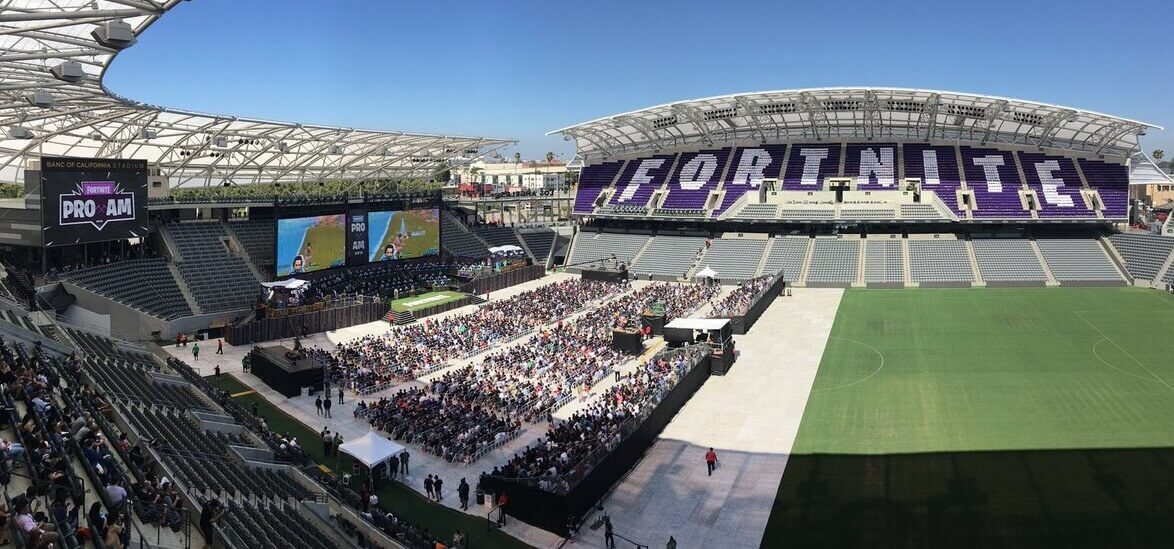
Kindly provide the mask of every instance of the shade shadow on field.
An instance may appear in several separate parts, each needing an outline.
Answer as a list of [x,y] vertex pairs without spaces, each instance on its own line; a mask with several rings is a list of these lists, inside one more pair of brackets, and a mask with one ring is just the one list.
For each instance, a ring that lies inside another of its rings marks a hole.
[[790,455],[762,543],[763,548],[794,547],[866,547],[870,548],[959,547],[1170,547],[1174,540],[1174,449],[1167,448],[956,452],[879,455]]

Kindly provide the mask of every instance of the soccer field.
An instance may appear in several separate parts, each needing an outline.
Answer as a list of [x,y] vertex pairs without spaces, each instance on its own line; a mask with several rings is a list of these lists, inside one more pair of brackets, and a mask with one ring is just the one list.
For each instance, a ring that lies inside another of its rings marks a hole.
[[840,306],[763,539],[763,547],[849,546],[914,547],[1165,546],[1174,541],[1174,411],[1174,362],[1168,342],[1174,299],[1162,292],[1133,288],[987,289],[953,290],[849,290]]

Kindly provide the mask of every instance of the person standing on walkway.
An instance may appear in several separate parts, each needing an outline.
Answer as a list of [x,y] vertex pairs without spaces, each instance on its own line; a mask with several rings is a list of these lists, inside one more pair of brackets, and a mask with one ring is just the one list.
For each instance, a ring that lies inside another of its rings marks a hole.
[[458,494],[460,502],[460,506],[462,510],[468,510],[469,492],[470,488],[465,478],[462,478],[458,487]]
[[389,478],[393,481],[395,481],[399,470],[399,457],[394,455],[389,458],[388,463]]
[[223,348],[223,343],[221,339],[217,339],[217,347],[216,354],[220,355],[224,355]]
[[332,401],[329,397],[329,394],[327,394],[327,398],[323,401],[324,416],[327,418],[331,418],[330,409],[331,411]]
[[199,353],[199,347],[198,343],[194,343],[192,349],[192,353],[195,361],[198,361]]
[[443,480],[437,475],[434,482],[434,490],[437,501],[442,501],[443,498],[442,493]]
[[330,446],[332,439],[328,428],[324,428],[321,434],[322,435],[323,449],[324,456],[328,456],[330,453]]
[[409,461],[410,455],[406,448],[400,456],[401,472],[406,477],[409,473]]
[[340,432],[335,432],[332,445],[333,447],[333,453],[336,458],[338,455],[338,451],[339,447],[343,444],[343,439]]
[[323,408],[322,399],[320,395],[316,397],[315,403],[316,407],[317,415],[322,416],[323,414]]
[[605,530],[604,534],[605,538],[605,547],[615,549],[613,526],[609,516],[608,518],[605,518],[605,524],[604,522]]
[[215,378],[220,378],[221,374],[221,369],[219,364],[217,364],[214,368],[214,374]]
[[711,446],[705,455],[705,459],[707,467],[708,476],[712,476],[712,474],[716,467],[717,460],[717,456],[713,448]]
[[425,479],[424,484],[425,490],[429,499],[434,499],[434,486],[432,476],[430,473]]
[[342,386],[340,385],[338,389],[338,404],[342,405],[343,403],[344,405],[344,391]]

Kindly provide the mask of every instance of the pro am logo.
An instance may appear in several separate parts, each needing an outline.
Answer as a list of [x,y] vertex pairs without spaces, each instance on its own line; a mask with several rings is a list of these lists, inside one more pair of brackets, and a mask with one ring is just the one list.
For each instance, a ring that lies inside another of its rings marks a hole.
[[63,226],[90,224],[100,231],[110,222],[135,220],[135,197],[133,192],[124,192],[115,181],[84,181],[79,183],[73,193],[59,195],[59,224]]

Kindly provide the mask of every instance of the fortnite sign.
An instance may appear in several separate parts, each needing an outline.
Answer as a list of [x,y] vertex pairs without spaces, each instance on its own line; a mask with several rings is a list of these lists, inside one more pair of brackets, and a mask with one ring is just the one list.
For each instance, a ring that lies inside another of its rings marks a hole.
[[46,247],[145,237],[149,232],[147,208],[148,166],[145,160],[42,157],[41,162],[41,193],[42,243]]
[[135,217],[135,198],[134,193],[122,191],[115,181],[81,181],[72,194],[63,194],[59,196],[59,225],[70,225],[89,224],[100,231],[111,221],[133,221]]

